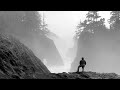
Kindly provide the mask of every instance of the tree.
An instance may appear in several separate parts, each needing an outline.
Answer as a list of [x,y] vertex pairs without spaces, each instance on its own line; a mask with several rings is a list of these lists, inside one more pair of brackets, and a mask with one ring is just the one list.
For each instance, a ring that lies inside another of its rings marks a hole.
[[[0,23],[2,24],[1,27],[5,29],[9,29],[9,31],[13,31],[11,30],[20,32],[24,31],[22,32],[26,31],[30,31],[26,33],[29,33],[31,31],[36,31],[34,30],[40,29],[41,23],[41,18],[40,14],[36,11],[1,11],[0,14]],[[7,27],[7,28],[2,26],[6,25]],[[15,29],[17,30],[14,30]]]
[[43,17],[42,21],[41,30],[45,33],[43,34],[47,34],[51,32],[50,31],[48,28],[48,24],[46,24],[45,20],[45,16],[43,11],[43,15],[42,19]]
[[113,31],[119,30],[120,26],[120,11],[112,11],[111,14],[110,21],[109,19],[110,28],[113,29],[115,30]]
[[20,38],[21,36],[21,38],[25,37],[30,36],[30,37],[40,35],[45,35],[49,33],[50,32],[48,28],[48,26],[45,21],[43,16],[43,19],[42,16],[39,12],[35,11],[0,11],[0,32],[7,33],[9,33],[16,36]]
[[[82,23],[81,20],[77,27],[76,35],[77,39],[79,37],[81,32],[85,32],[96,33],[94,32],[98,30],[96,29],[102,26],[104,29],[105,25],[104,24],[105,20],[103,17],[102,19],[100,15],[99,17],[98,11],[90,11],[86,14],[86,18]],[[101,30],[103,30],[102,28]]]
[[100,18],[99,14],[98,16],[98,11],[90,11],[87,13],[87,17],[85,18],[87,18],[89,22],[97,21],[99,17]]

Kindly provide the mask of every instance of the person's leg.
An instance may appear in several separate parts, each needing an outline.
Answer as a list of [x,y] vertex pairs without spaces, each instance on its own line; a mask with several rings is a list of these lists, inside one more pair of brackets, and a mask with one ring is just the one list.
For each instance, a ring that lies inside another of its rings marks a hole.
[[82,66],[82,72],[84,72],[84,66]]
[[78,73],[79,71],[80,65],[79,64],[77,71]]

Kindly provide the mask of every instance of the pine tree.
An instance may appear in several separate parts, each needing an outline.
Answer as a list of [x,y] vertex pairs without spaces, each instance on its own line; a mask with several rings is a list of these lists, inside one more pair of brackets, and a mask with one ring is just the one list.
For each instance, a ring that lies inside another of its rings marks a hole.
[[[105,25],[104,24],[105,20],[103,17],[102,19],[100,15],[99,17],[98,11],[90,11],[86,14],[86,18],[82,23],[81,20],[77,27],[76,36],[77,37],[79,37],[81,32],[85,32],[96,33],[94,32],[98,30],[96,29],[102,26],[104,29]],[[102,28],[101,30],[103,30]]]
[[45,15],[43,11],[42,23],[41,28],[41,29],[44,33],[45,34],[51,33],[50,32],[50,30],[48,28],[48,24],[46,24],[45,19]]
[[114,31],[115,31],[119,30],[120,26],[120,11],[112,11],[111,14],[110,20],[109,21],[111,30],[112,29],[114,29]]

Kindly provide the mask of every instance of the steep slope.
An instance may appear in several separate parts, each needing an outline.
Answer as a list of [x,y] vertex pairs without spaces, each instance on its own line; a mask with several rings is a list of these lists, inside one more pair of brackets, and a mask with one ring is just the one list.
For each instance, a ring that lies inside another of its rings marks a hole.
[[51,66],[60,65],[60,66],[63,65],[63,62],[61,57],[52,39],[48,38],[45,34],[43,30],[40,29],[41,20],[39,19],[42,17],[37,17],[40,15],[36,12],[38,11],[0,11],[0,32],[9,34],[13,36],[19,40],[32,50],[37,57],[43,61],[43,59],[46,59],[47,63],[47,65]]
[[35,38],[37,39],[33,41],[36,41],[33,43],[37,43],[35,44],[36,46],[36,50],[39,49],[38,54],[39,52],[39,54],[38,58],[39,56],[42,57],[44,60],[45,58],[47,62],[46,65],[49,66],[59,66],[63,65],[63,62],[59,52],[55,45],[55,44],[52,39],[49,38],[43,35],[37,37],[40,39]]
[[17,40],[11,36],[6,35],[4,34],[0,34],[0,78],[15,78],[22,79],[33,78],[37,78],[35,74],[37,73],[41,74],[46,73],[50,73],[50,72],[47,68],[41,61],[41,60],[36,57],[31,50]]

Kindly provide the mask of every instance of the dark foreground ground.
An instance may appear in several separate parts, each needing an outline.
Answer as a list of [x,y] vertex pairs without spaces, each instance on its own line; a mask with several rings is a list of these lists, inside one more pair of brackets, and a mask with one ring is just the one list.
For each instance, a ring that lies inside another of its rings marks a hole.
[[38,73],[36,73],[32,76],[34,77],[28,78],[30,77],[26,78],[21,78],[17,77],[13,76],[15,77],[11,77],[9,76],[4,74],[0,74],[0,79],[120,79],[120,76],[114,73],[100,73],[92,72],[88,71],[90,72],[78,72],[80,73],[73,72],[65,73],[67,72],[59,73],[48,73],[50,74],[46,73],[47,74],[40,73],[42,74]]
[[61,73],[57,73],[43,74],[39,74],[37,75],[38,79],[120,79],[120,76],[114,73],[100,73],[92,72],[88,71],[90,72],[78,72],[80,73],[72,72],[67,73],[65,72]]

